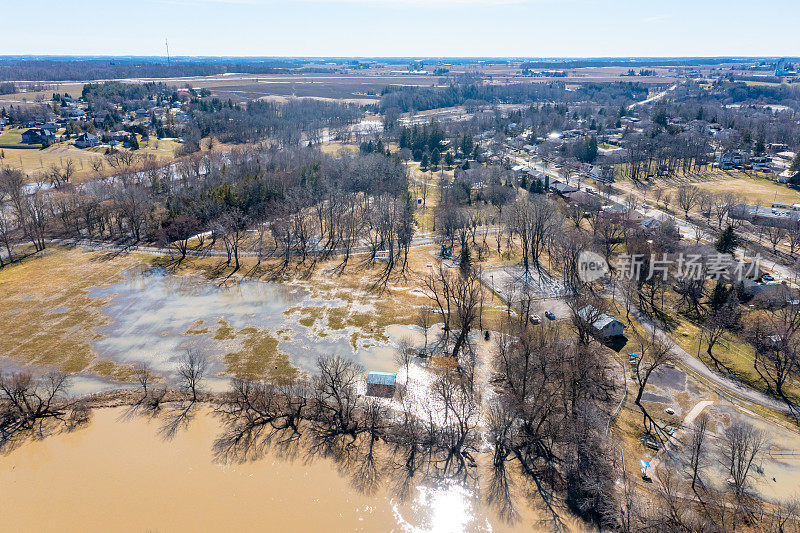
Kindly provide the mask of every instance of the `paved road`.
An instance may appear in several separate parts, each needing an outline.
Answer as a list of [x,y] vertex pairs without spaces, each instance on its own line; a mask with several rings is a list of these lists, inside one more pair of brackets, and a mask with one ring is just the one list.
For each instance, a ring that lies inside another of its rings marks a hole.
[[[647,217],[651,217],[661,221],[672,219],[681,234],[687,239],[698,239],[712,243],[716,241],[716,237],[705,230],[700,226],[690,221],[645,204],[640,204],[637,210]],[[785,280],[791,283],[798,278],[798,274],[794,272],[792,268],[773,261],[761,261],[762,268],[771,271],[780,280]],[[557,173],[545,168],[540,162],[531,163],[518,156],[514,158],[517,163],[529,166],[554,178],[561,180]],[[746,256],[746,250],[740,247],[735,252],[736,260],[752,259],[751,256]],[[613,194],[608,196],[608,200],[625,206],[625,197]],[[581,187],[587,191],[600,195],[600,191],[595,187],[587,183],[581,183]]]
[[788,405],[768,395],[756,390],[737,380],[712,369],[673,341],[671,337],[656,323],[633,305],[631,313],[642,325],[649,335],[654,333],[657,340],[670,347],[670,351],[673,358],[679,360],[683,365],[694,373],[713,385],[715,391],[730,400],[737,401],[743,400],[784,414],[793,413]]
[[674,90],[679,86],[676,84],[667,89],[649,98],[639,102],[634,103],[629,106],[629,109],[637,106],[646,105],[653,102],[657,101],[663,98],[670,92]]

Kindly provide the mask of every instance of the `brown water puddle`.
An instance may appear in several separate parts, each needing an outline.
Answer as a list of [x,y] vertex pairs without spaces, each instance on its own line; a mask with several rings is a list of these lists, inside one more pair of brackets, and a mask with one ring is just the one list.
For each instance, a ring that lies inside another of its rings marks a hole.
[[440,489],[417,487],[412,501],[400,504],[384,489],[371,496],[356,491],[330,461],[322,459],[308,463],[288,461],[271,455],[252,463],[225,466],[212,462],[211,445],[220,428],[210,414],[200,414],[188,429],[167,443],[158,436],[158,422],[142,418],[120,421],[121,409],[102,409],[96,411],[90,427],[26,444],[0,459],[0,529],[8,531],[301,531],[532,531],[533,521],[529,515],[513,526],[503,522],[466,491],[456,487]]

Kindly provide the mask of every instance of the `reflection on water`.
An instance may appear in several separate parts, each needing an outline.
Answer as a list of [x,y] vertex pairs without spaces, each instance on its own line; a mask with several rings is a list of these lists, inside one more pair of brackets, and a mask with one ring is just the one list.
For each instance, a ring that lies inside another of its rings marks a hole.
[[412,520],[416,520],[416,524],[405,517],[399,505],[393,505],[395,518],[404,531],[412,533],[444,533],[468,531],[492,531],[491,525],[487,517],[475,517],[475,495],[461,485],[454,483],[445,483],[438,487],[431,487],[423,486],[417,487],[417,496],[411,504]]
[[[222,285],[195,277],[170,275],[162,269],[149,269],[138,272],[129,272],[125,281],[90,291],[90,295],[97,298],[106,297],[110,301],[100,309],[111,320],[98,329],[100,335],[92,342],[97,355],[122,363],[147,362],[157,372],[168,375],[174,371],[177,360],[188,347],[216,357],[215,373],[224,371],[220,357],[231,350],[231,343],[214,336],[222,322],[234,330],[252,327],[273,332],[282,331],[277,348],[288,355],[292,364],[302,370],[313,371],[318,354],[340,355],[353,358],[370,370],[390,371],[395,369],[394,346],[372,342],[369,348],[360,347],[354,352],[348,331],[331,332],[323,337],[298,322],[299,316],[286,316],[285,311],[297,306],[320,307],[337,307],[343,301],[313,299],[308,290],[298,286],[247,279],[238,282]],[[218,391],[225,388],[226,380],[218,380],[210,386]]]
[[180,356],[183,348],[190,346],[209,352],[214,347],[208,335],[185,336],[184,333],[199,324],[213,332],[219,320],[225,320],[232,328],[257,327],[276,327],[281,324],[284,310],[307,296],[302,289],[279,284],[245,280],[241,282],[223,286],[195,278],[168,275],[161,269],[150,269],[138,274],[129,275],[127,280],[107,287],[91,290],[90,295],[94,297],[113,296],[108,304],[102,307],[102,312],[111,318],[111,322],[98,330],[104,336],[94,341],[95,350],[102,356],[126,363],[147,361],[157,370],[167,372],[174,366],[174,360]]
[[[511,530],[511,526],[500,521],[466,490],[454,485],[435,488],[420,487],[406,503],[395,501],[384,484],[370,496],[354,490],[336,465],[324,458],[286,460],[271,452],[259,461],[224,466],[213,462],[211,446],[220,429],[215,419],[206,412],[200,413],[186,431],[180,432],[173,441],[165,442],[158,437],[158,422],[141,416],[121,421],[122,409],[100,409],[88,428],[26,444],[0,459],[0,480],[3,530],[12,531],[374,531],[486,531]],[[521,531],[531,531],[530,522],[516,526]]]

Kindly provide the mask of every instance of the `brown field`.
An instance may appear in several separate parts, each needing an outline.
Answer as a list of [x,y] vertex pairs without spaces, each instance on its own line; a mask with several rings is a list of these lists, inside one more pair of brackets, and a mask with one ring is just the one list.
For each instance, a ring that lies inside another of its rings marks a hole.
[[690,178],[681,177],[666,179],[657,178],[648,188],[634,186],[632,182],[625,180],[620,180],[614,186],[626,193],[634,192],[640,195],[647,190],[648,199],[652,199],[652,191],[659,188],[673,195],[672,209],[675,209],[675,192],[678,187],[685,184],[693,185],[705,191],[713,193],[734,193],[744,198],[746,202],[753,204],[769,205],[774,201],[793,203],[800,203],[800,191],[765,178],[757,174],[713,169],[705,172],[702,176]]
[[7,104],[16,104],[25,102],[29,103],[50,101],[54,92],[61,94],[66,93],[75,98],[80,97],[83,89],[83,83],[67,82],[54,82],[51,89],[41,91],[23,92],[12,94],[0,95],[0,108]]
[[[54,166],[61,167],[68,160],[73,160],[77,165],[77,170],[73,179],[77,183],[81,183],[93,177],[102,177],[114,174],[115,170],[105,162],[105,148],[98,147],[85,149],[81,149],[66,143],[58,143],[46,149],[28,148],[6,148],[0,149],[0,167],[16,168],[24,171],[31,182],[42,180],[44,175]],[[158,160],[165,162],[174,158],[176,149],[180,145],[176,141],[151,139],[147,142],[141,142],[139,154],[144,157],[152,156]],[[99,173],[94,171],[90,163],[98,158],[104,162],[103,166]]]

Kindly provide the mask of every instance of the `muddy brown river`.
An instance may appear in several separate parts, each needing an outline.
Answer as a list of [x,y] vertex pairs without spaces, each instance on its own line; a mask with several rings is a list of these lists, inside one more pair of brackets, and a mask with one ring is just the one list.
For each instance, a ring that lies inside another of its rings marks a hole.
[[286,460],[273,454],[246,464],[224,465],[213,462],[211,446],[219,431],[218,421],[208,413],[200,414],[187,429],[167,443],[158,436],[158,421],[139,417],[122,420],[122,409],[99,409],[88,427],[26,444],[0,458],[0,530],[7,531],[264,531],[403,531],[414,532],[487,531],[538,531],[534,518],[529,513],[513,526],[504,522],[470,492],[458,486],[416,487],[408,501],[401,503],[384,487],[369,495],[357,491],[330,460],[316,459],[312,462]]

